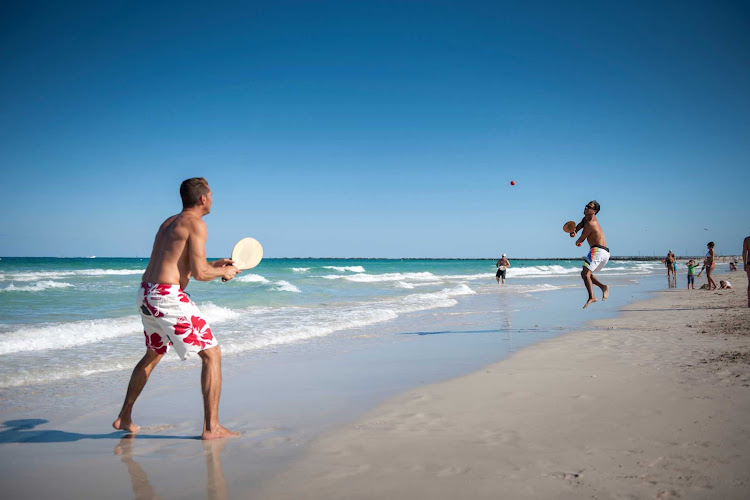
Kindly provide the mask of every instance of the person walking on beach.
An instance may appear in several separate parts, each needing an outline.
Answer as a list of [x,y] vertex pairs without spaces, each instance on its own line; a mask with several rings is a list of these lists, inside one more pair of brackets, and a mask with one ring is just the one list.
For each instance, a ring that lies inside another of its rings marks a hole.
[[669,288],[676,288],[676,258],[674,254],[670,248],[665,259],[665,264],[667,269],[668,285]]
[[496,278],[497,283],[500,284],[500,280],[502,279],[502,284],[505,284],[506,272],[507,268],[511,266],[510,262],[507,258],[506,254],[502,254],[502,257],[497,261],[496,266],[497,267]]
[[747,275],[748,281],[747,293],[748,297],[748,307],[750,307],[750,235],[744,239],[742,256],[744,269]]
[[712,276],[715,265],[715,261],[714,242],[710,242],[707,244],[708,250],[704,262],[704,266],[707,274],[707,278],[709,287],[708,289],[711,290],[717,289],[717,285]]
[[210,281],[216,278],[231,280],[240,272],[231,259],[223,259],[209,263],[206,258],[207,229],[203,217],[209,214],[212,204],[212,193],[205,178],[192,178],[184,181],[180,187],[183,208],[181,212],[166,219],[157,232],[151,256],[138,291],[137,301],[146,339],[146,353],[133,370],[123,405],[118,417],[113,423],[113,428],[134,433],[140,428],[131,421],[133,405],[145,386],[151,373],[171,347],[184,360],[190,355],[197,354],[202,360],[201,384],[204,406],[204,421],[201,439],[225,438],[240,435],[221,426],[218,420],[218,407],[221,389],[221,349],[208,324],[195,304],[184,291],[191,277],[200,281]]
[[580,247],[585,239],[590,244],[590,250],[584,260],[581,276],[586,287],[589,297],[583,308],[587,308],[590,304],[597,301],[593,293],[592,283],[600,288],[603,294],[602,300],[607,300],[609,292],[608,286],[603,284],[592,274],[602,269],[608,261],[610,256],[609,250],[606,246],[605,236],[596,216],[600,209],[600,204],[594,200],[585,205],[584,211],[584,218],[582,222],[583,231],[575,244]]

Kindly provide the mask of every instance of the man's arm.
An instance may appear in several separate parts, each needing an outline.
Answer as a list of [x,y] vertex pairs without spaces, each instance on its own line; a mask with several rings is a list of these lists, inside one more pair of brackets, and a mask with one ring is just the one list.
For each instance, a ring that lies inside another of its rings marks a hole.
[[576,233],[585,227],[585,216],[577,225],[575,230],[575,234]]
[[188,242],[188,249],[190,261],[190,267],[192,276],[199,281],[209,281],[221,277],[228,280],[233,278],[239,270],[235,267],[231,265],[225,265],[221,267],[215,267],[211,264],[207,262],[205,248],[207,237],[207,228],[205,223],[201,220],[197,220],[192,225]]
[[590,225],[585,225],[583,230],[579,238],[576,242],[576,245],[580,247],[584,240],[585,241],[590,234],[592,230]]

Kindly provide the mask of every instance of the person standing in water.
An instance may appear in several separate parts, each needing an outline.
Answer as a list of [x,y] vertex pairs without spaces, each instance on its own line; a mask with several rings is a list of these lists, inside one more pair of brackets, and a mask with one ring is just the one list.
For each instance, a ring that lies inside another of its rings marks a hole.
[[497,261],[496,266],[497,267],[496,278],[497,283],[500,284],[500,280],[502,279],[502,284],[505,284],[505,281],[507,268],[511,266],[510,262],[507,258],[506,254],[502,254],[502,257]]
[[587,308],[590,304],[597,301],[593,293],[593,289],[592,284],[598,286],[603,292],[602,300],[607,300],[609,293],[609,287],[598,280],[593,273],[601,270],[609,260],[610,254],[609,250],[606,246],[605,236],[596,216],[600,210],[600,206],[597,201],[593,200],[584,207],[584,218],[576,229],[576,233],[581,225],[583,229],[580,237],[576,242],[576,246],[581,246],[583,241],[587,241],[590,246],[590,250],[584,260],[581,276],[584,282],[588,295],[588,299],[583,308]]
[[208,324],[195,304],[184,291],[191,277],[200,281],[209,281],[218,278],[231,281],[240,271],[229,258],[208,263],[206,257],[207,229],[203,217],[209,214],[212,206],[212,193],[205,178],[192,178],[184,181],[179,187],[184,209],[163,222],[156,235],[151,256],[138,293],[137,301],[146,339],[146,353],[133,370],[121,411],[112,425],[115,429],[136,433],[140,428],[132,422],[133,405],[145,386],[152,371],[171,347],[183,360],[196,353],[202,360],[201,384],[204,406],[204,422],[201,438],[205,440],[236,436],[240,433],[230,431],[218,423],[218,408],[222,382],[221,369],[221,349]]

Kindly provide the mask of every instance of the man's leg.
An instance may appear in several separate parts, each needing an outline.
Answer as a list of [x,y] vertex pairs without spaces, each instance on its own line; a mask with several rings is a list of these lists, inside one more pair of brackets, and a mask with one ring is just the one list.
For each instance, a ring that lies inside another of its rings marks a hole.
[[201,377],[201,382],[204,404],[204,426],[202,434],[202,439],[211,439],[231,437],[239,435],[241,433],[229,431],[218,423],[218,408],[221,390],[222,379],[221,370],[221,353],[220,346],[215,346],[200,352],[199,353],[203,363]]
[[592,283],[597,286],[602,290],[603,294],[602,300],[606,301],[609,293],[608,290],[609,287],[600,282],[593,274],[594,273],[590,273]]
[[151,373],[163,356],[148,348],[146,353],[133,370],[126,394],[125,400],[118,418],[113,423],[113,428],[120,430],[124,430],[133,433],[138,431],[139,427],[132,422],[132,409],[135,402],[146,384]]
[[748,280],[748,286],[747,290],[748,298],[748,307],[750,307],[750,267],[749,265],[746,269],[746,272]]
[[584,282],[589,297],[587,303],[582,307],[585,309],[592,303],[597,301],[593,294],[592,287],[592,273],[585,265],[581,273],[581,276]]

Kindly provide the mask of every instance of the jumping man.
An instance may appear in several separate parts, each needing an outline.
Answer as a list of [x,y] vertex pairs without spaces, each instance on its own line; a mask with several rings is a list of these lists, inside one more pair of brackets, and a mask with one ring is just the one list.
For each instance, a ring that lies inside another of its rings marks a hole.
[[584,207],[584,218],[576,228],[576,232],[582,228],[582,234],[576,242],[576,246],[581,246],[585,239],[590,244],[590,250],[588,254],[585,258],[581,275],[587,290],[589,296],[587,301],[583,308],[587,308],[590,304],[597,301],[593,293],[592,287],[592,283],[597,286],[602,290],[603,294],[602,300],[607,300],[608,296],[608,286],[603,284],[592,274],[602,269],[608,261],[610,256],[609,250],[606,246],[605,236],[596,216],[600,209],[599,203],[595,201],[591,201]]

